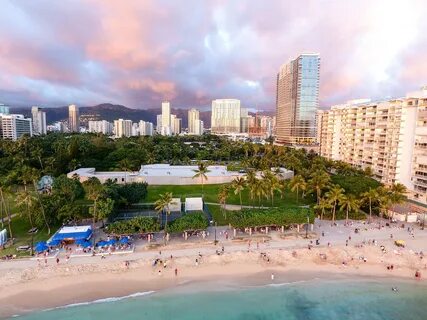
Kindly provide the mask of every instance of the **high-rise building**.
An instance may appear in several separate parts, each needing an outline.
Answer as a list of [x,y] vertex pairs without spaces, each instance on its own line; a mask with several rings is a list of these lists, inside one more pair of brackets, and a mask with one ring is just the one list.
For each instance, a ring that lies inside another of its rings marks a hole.
[[139,134],[142,136],[152,136],[153,134],[153,123],[149,122],[146,122],[142,120],[139,123]]
[[46,112],[41,109],[40,107],[34,106],[33,106],[31,110],[32,116],[33,134],[40,135],[44,135],[47,133],[46,116]]
[[161,134],[162,130],[162,115],[160,114],[161,115],[157,115],[156,128],[156,130],[158,134]]
[[200,120],[196,120],[195,123],[194,130],[195,128],[194,135],[203,135],[204,131],[204,122]]
[[140,135],[139,130],[139,123],[132,123],[131,134],[131,136],[136,136]]
[[318,107],[319,87],[320,59],[319,54],[303,54],[281,67],[277,76],[276,101],[276,130],[277,142],[292,145],[297,145],[314,144],[316,141],[316,130],[317,128],[316,119]]
[[94,133],[101,133],[107,135],[111,135],[113,131],[113,124],[105,120],[95,121],[90,120],[89,122],[88,120],[88,131]]
[[119,120],[114,120],[114,131],[115,137],[119,138],[124,136],[126,137],[130,137],[132,134],[132,122],[131,120],[117,119]]
[[5,115],[9,114],[9,107],[3,104],[0,104],[0,114],[5,114]]
[[404,98],[378,102],[372,102],[365,100],[350,101],[346,104],[334,106],[328,111],[319,111],[318,135],[320,154],[329,159],[343,161],[361,168],[370,167],[373,171],[375,178],[386,184],[402,183],[408,188],[409,192],[408,196],[427,204],[427,87],[423,90],[409,94]]
[[190,108],[192,109],[188,110],[188,133],[191,134],[196,134],[196,129],[197,131],[196,124],[197,126],[196,121],[199,120],[200,120],[200,115],[199,110],[198,110],[194,108]]
[[32,127],[32,123],[31,119],[26,118],[22,115],[14,114],[0,114],[0,136],[4,139],[8,139],[15,140],[19,139],[22,135],[27,134],[32,137],[33,132]]
[[69,106],[69,115],[68,128],[70,132],[78,132],[81,130],[80,129],[79,108],[75,105],[74,104]]
[[162,126],[161,133],[163,135],[171,135],[172,133],[172,126],[173,124],[171,122],[171,112],[170,103],[167,101],[163,102],[162,103],[162,113],[161,122]]
[[234,99],[218,99],[212,101],[211,129],[212,133],[228,134],[229,133],[240,133],[241,123],[241,111],[240,100]]

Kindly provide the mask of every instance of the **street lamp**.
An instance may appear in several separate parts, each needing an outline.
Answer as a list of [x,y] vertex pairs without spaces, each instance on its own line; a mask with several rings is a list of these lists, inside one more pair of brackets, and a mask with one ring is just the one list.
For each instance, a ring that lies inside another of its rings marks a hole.
[[306,239],[308,239],[308,235],[309,221],[309,216],[307,213],[307,219],[306,234]]
[[217,223],[215,220],[215,227],[214,231],[215,237],[214,243],[216,246],[217,242]]

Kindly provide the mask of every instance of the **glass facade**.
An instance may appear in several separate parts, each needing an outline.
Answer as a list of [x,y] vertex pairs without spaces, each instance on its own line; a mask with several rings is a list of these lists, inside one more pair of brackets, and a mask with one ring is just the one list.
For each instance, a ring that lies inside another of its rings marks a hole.
[[288,144],[311,144],[315,143],[316,137],[316,118],[318,106],[319,84],[320,58],[318,54],[304,54],[282,67],[277,77],[277,97],[276,104],[277,126],[277,141]]

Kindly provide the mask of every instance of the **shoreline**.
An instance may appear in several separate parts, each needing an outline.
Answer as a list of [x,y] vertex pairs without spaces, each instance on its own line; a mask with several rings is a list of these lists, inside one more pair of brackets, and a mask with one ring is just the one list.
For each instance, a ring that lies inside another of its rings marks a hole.
[[[156,293],[192,290],[209,291],[233,287],[260,286],[271,284],[292,283],[317,279],[347,280],[360,278],[374,280],[395,279],[399,281],[411,281],[426,284],[424,280],[418,281],[414,279],[414,272],[422,266],[411,254],[405,253],[398,256],[389,256],[393,254],[378,255],[379,247],[352,248],[346,247],[303,249],[292,250],[274,249],[266,250],[269,258],[268,262],[261,258],[259,251],[236,251],[220,255],[205,255],[196,266],[195,262],[196,255],[183,256],[167,260],[166,268],[161,265],[153,268],[151,259],[131,260],[129,270],[121,261],[113,260],[97,264],[74,264],[44,267],[34,267],[7,273],[0,277],[0,317],[9,317],[17,314],[22,315],[33,312],[76,304],[92,302],[98,300],[124,297],[137,293],[153,291]],[[386,266],[391,260],[396,265],[393,271],[387,270]],[[318,258],[320,253],[328,255],[326,262]],[[362,255],[368,258],[366,262],[356,258]],[[179,270],[175,277],[175,268]],[[274,281],[270,278],[274,273]],[[296,257],[291,253],[296,251]]]

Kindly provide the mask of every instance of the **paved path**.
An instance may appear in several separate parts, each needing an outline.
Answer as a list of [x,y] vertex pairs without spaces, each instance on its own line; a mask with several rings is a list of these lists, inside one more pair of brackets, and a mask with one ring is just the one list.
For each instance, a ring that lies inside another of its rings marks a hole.
[[[418,225],[413,225],[414,229],[414,237],[405,229],[399,228],[394,224],[390,227],[384,227],[378,230],[378,223],[366,224],[358,222],[354,222],[352,226],[344,226],[344,222],[340,221],[337,226],[331,226],[329,221],[316,221],[314,230],[319,236],[321,247],[326,247],[328,242],[333,245],[344,245],[351,235],[350,246],[363,241],[373,240],[377,240],[379,245],[384,245],[389,248],[394,248],[394,240],[401,239],[406,241],[407,248],[417,252],[422,251],[427,253],[427,229],[421,230]],[[203,255],[214,254],[216,250],[220,250],[223,245],[226,252],[247,251],[249,245],[245,242],[238,242],[230,240],[232,234],[232,230],[228,230],[227,227],[216,227],[216,233],[219,243],[215,246],[213,242],[215,235],[215,227],[208,227],[209,236],[204,240],[198,239],[194,241],[194,237],[186,241],[179,237],[174,237],[171,242],[173,246],[184,242],[191,248],[174,249],[166,247],[161,247],[157,250],[145,250],[146,241],[137,241],[137,250],[133,254],[119,255],[112,255],[103,260],[99,257],[89,257],[73,258],[69,260],[68,264],[94,264],[107,263],[110,261],[121,261],[139,259],[154,259],[160,257],[159,250],[162,250],[162,256],[169,257],[172,253],[173,257],[192,256],[196,257],[200,253]],[[267,251],[270,249],[286,249],[288,250],[307,247],[309,240],[303,238],[287,240],[280,239],[278,233],[270,233],[271,241],[266,243],[259,243],[259,251]],[[23,269],[36,266],[37,262],[27,259],[22,260],[4,261],[0,262],[0,270],[17,269]],[[253,240],[250,250],[256,250],[256,240]],[[230,237],[227,241],[223,232],[228,231]],[[354,232],[354,228],[361,228],[359,233]],[[156,242],[162,243],[161,236]],[[390,234],[393,234],[393,239],[390,238]],[[385,225],[385,219],[382,224]],[[408,226],[413,224],[405,224]]]

